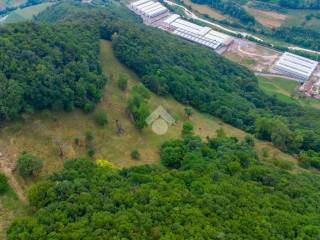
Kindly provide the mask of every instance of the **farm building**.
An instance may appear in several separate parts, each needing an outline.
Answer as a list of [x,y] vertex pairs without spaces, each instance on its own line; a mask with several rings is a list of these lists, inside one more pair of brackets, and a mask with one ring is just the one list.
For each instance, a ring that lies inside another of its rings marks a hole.
[[311,60],[307,58],[296,55],[291,53],[285,52],[275,63],[273,69],[285,75],[296,78],[302,81],[305,81],[309,79],[316,68],[318,64],[318,62]]
[[152,24],[168,31],[176,35],[188,40],[208,47],[212,49],[217,49],[221,46],[229,46],[233,42],[233,38],[225,34],[218,32],[212,30],[211,28],[198,25],[182,19],[179,15],[175,14],[170,14],[168,9],[160,3],[150,0],[139,0],[129,4],[129,8],[137,14],[141,16],[146,23]]
[[130,4],[129,6],[132,10],[143,18],[145,22],[151,23],[159,20],[167,16],[168,12],[169,12],[167,8],[162,5],[161,3],[152,1],[150,0],[140,0]]
[[187,21],[180,18],[180,16],[176,14],[173,14],[163,21],[162,26],[169,31],[183,38],[196,43],[209,47],[209,48],[216,49],[221,46],[228,46],[233,42],[233,38],[225,34],[218,32],[214,31],[210,28],[201,26]]

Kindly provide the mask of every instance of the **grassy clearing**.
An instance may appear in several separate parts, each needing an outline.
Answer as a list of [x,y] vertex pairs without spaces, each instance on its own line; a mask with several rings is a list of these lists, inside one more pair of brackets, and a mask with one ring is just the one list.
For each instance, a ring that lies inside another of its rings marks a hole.
[[[118,62],[112,52],[111,45],[109,42],[101,41],[101,59],[103,70],[110,74],[110,79],[105,90],[104,98],[97,107],[107,111],[109,123],[106,127],[100,127],[96,125],[93,114],[86,114],[80,111],[76,110],[70,113],[45,111],[37,113],[25,118],[25,120],[7,124],[0,132],[0,148],[2,152],[9,156],[13,163],[22,151],[26,151],[35,154],[44,160],[44,168],[39,179],[43,178],[48,174],[61,168],[65,158],[77,156],[86,156],[86,150],[84,140],[84,135],[86,130],[90,130],[93,134],[95,138],[96,158],[108,160],[118,167],[127,167],[140,164],[155,163],[159,162],[159,147],[162,142],[171,138],[176,138],[180,136],[183,121],[186,119],[184,112],[185,106],[181,105],[171,98],[164,98],[152,94],[149,103],[151,110],[161,105],[167,109],[172,115],[179,119],[175,126],[171,126],[165,136],[159,136],[153,133],[150,126],[142,131],[136,130],[126,113],[126,104],[129,94],[129,89],[125,92],[121,92],[118,88],[116,81],[120,74],[126,74],[129,78],[129,88],[134,84],[138,84],[138,79],[136,75]],[[195,112],[191,119],[195,127],[195,133],[203,137],[211,136],[215,136],[216,130],[222,127],[225,131],[227,135],[243,138],[246,134],[242,131],[224,123],[217,119],[207,115]],[[265,147],[270,148],[270,158],[275,157],[282,159],[294,160],[292,157],[281,152],[268,143],[257,141],[257,147],[258,151]],[[138,149],[141,154],[141,160],[132,160],[130,154],[133,149]],[[118,120],[126,132],[122,135],[116,135],[116,120]],[[24,180],[16,176],[24,188],[34,181],[32,180]],[[63,147],[65,154],[64,158],[59,158],[59,145]],[[80,146],[74,143],[76,138],[80,139]]]
[[11,222],[14,218],[19,216],[23,216],[28,213],[29,210],[27,206],[23,205],[18,199],[12,189],[10,189],[7,193],[1,196],[0,197],[0,210],[1,208],[0,215],[0,239],[6,240],[6,231]]
[[306,28],[316,29],[320,29],[320,20],[315,18],[312,18],[310,21],[306,20],[306,16],[312,14],[318,14],[319,12],[319,10],[289,10],[288,12],[288,16],[286,20],[283,24],[285,26],[302,26]]
[[48,7],[52,5],[53,3],[46,2],[48,3],[44,3],[36,5],[21,9],[18,9],[11,13],[9,15],[4,22],[5,23],[12,23],[30,20],[32,20],[34,16],[35,16],[44,10]]
[[302,105],[302,106],[311,107],[315,108],[320,109],[320,101],[316,99],[304,96],[298,93],[296,90],[298,83],[294,81],[289,80],[280,78],[275,78],[259,77],[258,79],[260,87],[261,87],[263,91],[270,95],[275,95],[280,99],[288,103],[294,103]]
[[256,20],[261,24],[267,27],[269,27],[276,28],[281,26],[286,19],[287,17],[287,15],[272,11],[266,11],[253,8],[249,7],[245,7],[245,8],[248,12],[250,14],[255,17]]
[[232,61],[245,66],[250,68],[250,66],[257,64],[257,61],[255,59],[247,57],[241,56],[240,55],[230,51],[228,51],[224,53],[224,57],[225,57]]
[[0,6],[7,7],[14,7],[18,6],[27,2],[26,0],[0,0]]

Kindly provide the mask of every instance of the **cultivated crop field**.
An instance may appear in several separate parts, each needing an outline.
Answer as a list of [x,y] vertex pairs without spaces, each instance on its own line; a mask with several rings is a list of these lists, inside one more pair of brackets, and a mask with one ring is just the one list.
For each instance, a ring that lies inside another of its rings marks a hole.
[[250,7],[249,7],[244,8],[253,16],[254,16],[257,21],[261,24],[267,27],[270,27],[275,28],[279,27],[284,23],[288,16],[284,14],[276,12],[270,11],[266,11],[257,9]]
[[34,16],[35,16],[44,10],[48,7],[52,5],[52,3],[44,3],[36,5],[21,9],[18,9],[9,14],[7,18],[5,19],[4,23],[12,23],[24,21],[28,20],[32,20]]

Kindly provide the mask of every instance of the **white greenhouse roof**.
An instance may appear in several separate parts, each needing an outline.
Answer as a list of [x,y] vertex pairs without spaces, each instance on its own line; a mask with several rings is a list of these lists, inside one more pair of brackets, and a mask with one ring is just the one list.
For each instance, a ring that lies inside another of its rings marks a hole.
[[203,27],[199,25],[186,21],[182,19],[178,19],[171,23],[172,26],[192,33],[195,34],[202,36],[204,35],[211,30],[209,27]]
[[151,1],[149,0],[139,0],[137,1],[133,2],[132,1],[131,6],[135,7],[133,6],[137,6],[145,3]]
[[170,16],[162,22],[166,23],[164,24],[170,24],[179,18],[180,18],[180,16],[176,14],[174,14]]
[[231,37],[225,34],[212,30],[208,32],[209,33],[205,35],[206,38],[217,41],[223,43],[227,45],[232,39]]
[[154,6],[156,4],[154,2],[150,1],[148,2],[147,2],[136,7],[136,9],[141,10],[139,11],[143,11],[143,9],[145,9],[151,6]]
[[318,62],[311,60],[307,58],[286,52],[279,58],[279,60],[275,63],[275,67],[279,70],[283,69],[284,71],[293,72],[291,73],[298,75],[306,77],[304,78],[309,78],[317,66]]
[[145,14],[150,15],[148,14],[158,9],[164,7],[159,3],[157,4],[156,4],[151,7],[144,10],[142,10],[143,14]]
[[146,14],[147,16],[152,17],[157,16],[168,11],[167,8],[163,7],[165,6],[160,6],[160,7],[155,9],[152,11],[150,11],[146,12]]
[[194,42],[198,43],[205,46],[209,47],[213,49],[216,49],[220,44],[221,43],[214,40],[211,40],[204,37],[200,36],[196,34],[193,34],[187,31],[185,31],[181,29],[176,29],[173,33],[181,37],[191,41]]

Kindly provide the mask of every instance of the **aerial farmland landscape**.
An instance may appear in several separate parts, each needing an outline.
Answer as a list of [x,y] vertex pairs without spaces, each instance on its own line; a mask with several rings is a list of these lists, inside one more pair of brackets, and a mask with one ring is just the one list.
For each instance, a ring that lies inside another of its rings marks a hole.
[[222,239],[229,240],[320,240],[320,17],[320,3],[316,0],[70,0],[0,0],[0,239],[17,240],[87,240],[91,239],[130,240]]

